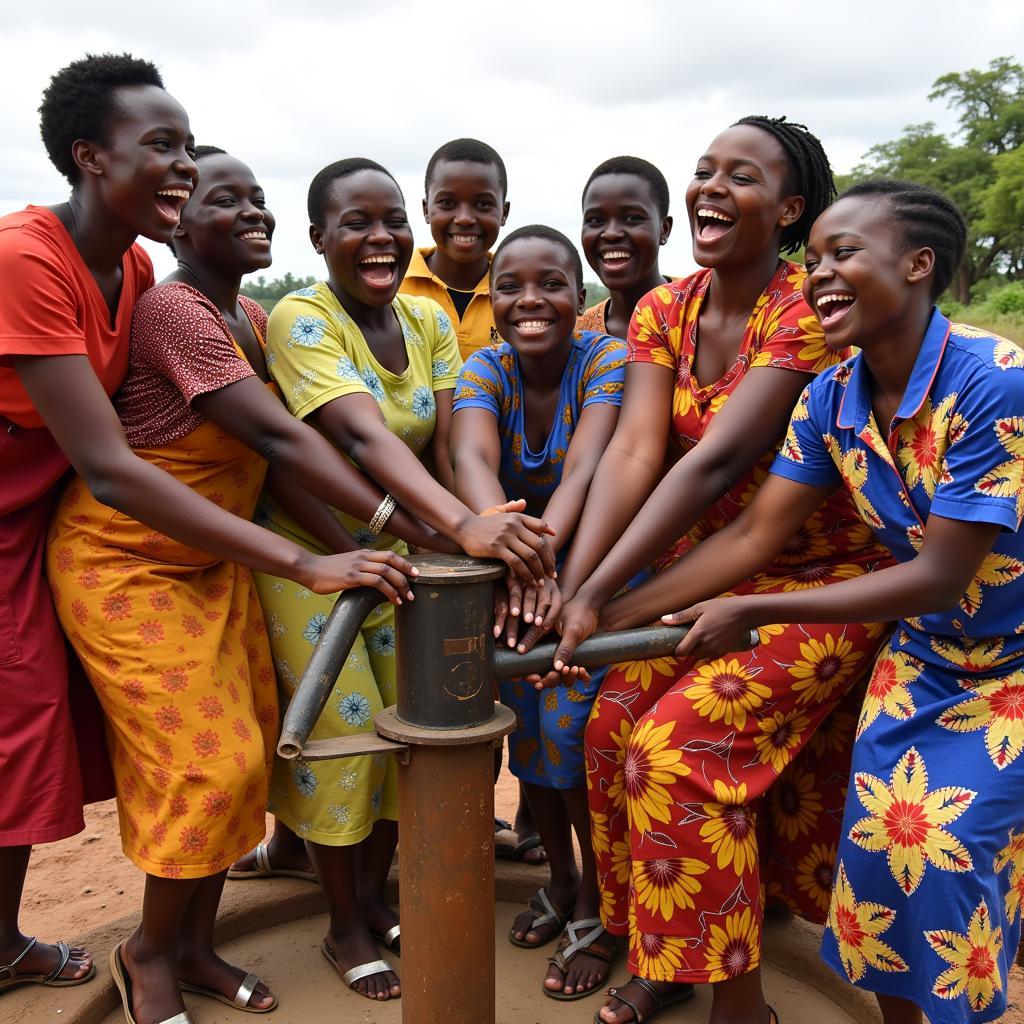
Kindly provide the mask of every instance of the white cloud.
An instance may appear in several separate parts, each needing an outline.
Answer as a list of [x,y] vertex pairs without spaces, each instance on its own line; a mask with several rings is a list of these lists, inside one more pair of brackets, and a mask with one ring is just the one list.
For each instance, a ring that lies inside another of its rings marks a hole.
[[[837,171],[848,170],[872,144],[893,138],[905,124],[934,119],[949,131],[954,121],[942,105],[926,101],[933,80],[945,72],[983,66],[996,56],[1024,52],[1024,7],[1012,0],[936,1],[928,5],[872,0],[839,6],[795,0],[736,0],[727,6],[680,0],[517,1],[508,5],[452,0],[380,0],[323,4],[311,0],[224,2],[181,0],[171,9],[106,0],[86,4],[48,0],[18,7],[3,0],[5,29],[0,74],[0,131],[5,139],[6,171],[0,184],[0,211],[63,199],[66,185],[48,163],[38,137],[35,108],[51,72],[87,51],[128,50],[159,63],[169,89],[188,109],[197,140],[221,145],[253,165],[278,219],[273,273],[319,274],[321,265],[308,243],[304,192],[318,168],[341,156],[368,155],[392,169],[406,193],[419,245],[430,241],[419,212],[423,166],[436,145],[461,134],[481,137],[501,151],[510,170],[511,227],[543,220],[578,238],[580,188],[594,165],[611,154],[633,153],[658,163],[672,186],[678,228],[664,256],[664,268],[681,274],[692,267],[681,199],[694,161],[714,134],[744,113],[788,114],[821,136]],[[159,273],[171,268],[169,253],[153,246]]]

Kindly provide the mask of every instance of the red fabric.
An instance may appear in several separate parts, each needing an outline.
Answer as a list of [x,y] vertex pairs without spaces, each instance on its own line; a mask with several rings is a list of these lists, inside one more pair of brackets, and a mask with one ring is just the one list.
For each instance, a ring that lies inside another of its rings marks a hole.
[[10,356],[87,354],[106,392],[111,395],[124,379],[128,361],[127,341],[133,307],[139,295],[153,284],[152,264],[143,250],[135,244],[122,258],[123,279],[114,326],[104,297],[63,225],[49,209],[30,206],[24,211],[0,218],[0,279],[3,283],[3,295],[0,301],[0,414],[22,427],[42,427],[42,420],[10,365]]
[[[130,444],[135,448],[163,446],[185,437],[205,421],[191,406],[193,399],[254,375],[253,369],[233,339],[226,321],[210,299],[185,283],[173,282],[150,289],[140,300],[133,316],[130,371],[117,397],[117,409]],[[266,335],[267,314],[255,301],[240,295],[239,301],[261,343]]]
[[103,799],[113,793],[94,695],[87,686],[73,684],[70,696],[65,639],[58,625],[44,571],[44,544],[50,515],[69,464],[37,413],[10,365],[11,356],[86,354],[108,395],[118,388],[126,371],[132,308],[139,294],[153,283],[152,267],[144,251],[134,246],[122,259],[124,275],[114,327],[103,297],[62,224],[47,209],[34,207],[0,219],[0,411],[0,795],[0,846],[23,845],[62,839],[82,829],[83,784],[78,757],[79,747],[88,778],[89,799]]

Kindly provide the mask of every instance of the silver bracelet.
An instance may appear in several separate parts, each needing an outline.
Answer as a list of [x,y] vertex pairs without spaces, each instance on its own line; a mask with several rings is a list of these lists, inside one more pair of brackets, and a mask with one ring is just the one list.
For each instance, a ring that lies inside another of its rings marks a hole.
[[369,532],[375,536],[379,536],[384,527],[397,506],[395,499],[388,492],[369,521],[368,526]]
[[758,628],[751,628],[749,635],[749,649],[754,649],[760,645],[760,636]]

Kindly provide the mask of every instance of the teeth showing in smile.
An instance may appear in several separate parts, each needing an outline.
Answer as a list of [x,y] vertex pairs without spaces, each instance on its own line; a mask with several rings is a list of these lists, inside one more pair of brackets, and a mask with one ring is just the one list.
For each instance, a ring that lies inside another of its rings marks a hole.
[[628,259],[630,258],[630,253],[623,250],[612,250],[601,253],[601,259],[605,262],[609,262]]
[[265,230],[259,229],[261,230],[254,230],[246,232],[239,236],[244,240],[267,240],[268,236]]
[[395,257],[391,255],[371,255],[360,260],[360,265],[375,264],[394,264],[396,261]]
[[520,332],[539,332],[544,330],[551,325],[553,321],[547,320],[526,320],[517,322],[515,326]]
[[823,313],[830,313],[835,311],[829,307],[831,307],[838,303],[842,307],[847,306],[855,301],[855,296],[849,292],[831,292],[816,296],[815,303],[818,310]]
[[704,219],[717,220],[729,225],[733,224],[736,219],[719,211],[706,208],[701,208],[696,211],[696,216],[700,219]]
[[451,236],[456,243],[463,244],[473,244],[479,240],[479,236],[470,234],[457,234],[453,233]]
[[190,194],[187,190],[179,189],[167,189],[163,190],[159,190],[156,194],[162,196],[179,199],[186,201],[190,198]]

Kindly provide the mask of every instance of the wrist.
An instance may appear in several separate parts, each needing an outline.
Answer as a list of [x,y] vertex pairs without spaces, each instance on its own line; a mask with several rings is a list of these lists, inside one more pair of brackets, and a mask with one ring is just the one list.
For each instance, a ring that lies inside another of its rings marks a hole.
[[286,568],[278,574],[292,580],[304,587],[309,588],[313,580],[314,570],[314,554],[298,545],[292,545],[293,549],[287,561]]

